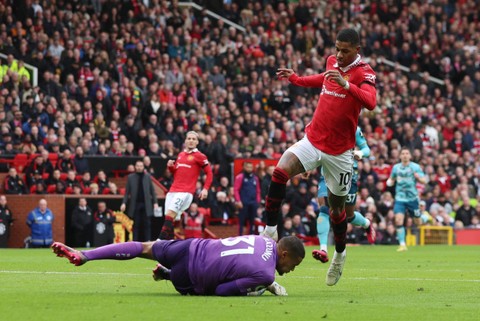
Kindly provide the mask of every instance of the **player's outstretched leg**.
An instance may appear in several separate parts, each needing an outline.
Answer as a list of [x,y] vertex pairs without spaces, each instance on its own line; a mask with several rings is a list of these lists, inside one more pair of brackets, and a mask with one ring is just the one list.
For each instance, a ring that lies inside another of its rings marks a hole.
[[318,250],[316,249],[312,251],[312,254],[313,258],[323,263],[327,263],[329,260],[328,254],[327,251],[323,250]]
[[375,244],[376,238],[376,233],[375,229],[370,221],[370,224],[366,230],[367,236],[367,240],[368,240],[370,244]]
[[79,251],[69,247],[59,242],[55,242],[52,247],[54,253],[61,257],[67,257],[72,264],[81,265],[88,261],[95,260],[111,259],[118,260],[126,260],[140,257],[151,258],[151,253],[143,254],[143,246],[141,242],[129,242],[107,245],[91,250]]
[[327,272],[326,279],[326,283],[328,286],[332,286],[336,284],[339,280],[342,274],[344,265],[346,260],[346,248],[342,253],[336,252],[335,252],[333,257],[332,262]]
[[359,226],[363,227],[366,231],[367,235],[367,238],[370,244],[374,244],[376,239],[376,232],[372,225],[370,220],[364,217],[360,212],[356,211],[355,210],[353,218],[350,222],[351,224],[355,226]]
[[83,264],[87,262],[87,259],[83,253],[79,251],[69,247],[64,244],[60,242],[54,242],[51,247],[54,253],[59,257],[63,257],[67,258],[70,262],[71,263],[77,266],[83,265]]
[[170,274],[171,270],[158,263],[156,267],[152,272],[153,272],[153,278],[155,281],[166,280],[170,280]]
[[316,250],[316,249],[312,251],[312,255],[315,259],[321,261],[319,262],[325,263],[329,261],[327,249],[328,240],[328,236],[330,228],[330,223],[329,210],[327,206],[321,206],[319,215],[317,219],[317,233],[320,245],[320,250]]
[[275,240],[278,240],[277,224],[279,220],[280,210],[281,204],[285,197],[286,189],[286,184],[289,179],[289,174],[283,168],[276,167],[274,170],[266,199],[265,207],[265,211],[267,216],[267,225],[264,230],[262,234],[271,238]]
[[396,228],[397,238],[399,242],[400,246],[398,247],[397,252],[403,252],[408,250],[407,246],[406,245],[405,229],[403,225],[401,226],[397,226]]
[[326,283],[328,286],[332,286],[336,284],[340,278],[342,274],[346,258],[346,234],[347,224],[346,213],[344,209],[340,215],[334,215],[332,210],[330,210],[330,215],[335,242],[335,252],[333,257],[332,262],[328,270],[326,278]]
[[[174,215],[173,217],[167,213],[166,217],[165,215],[165,219],[159,238],[159,240],[173,240],[174,238]],[[175,213],[172,214],[176,215]]]

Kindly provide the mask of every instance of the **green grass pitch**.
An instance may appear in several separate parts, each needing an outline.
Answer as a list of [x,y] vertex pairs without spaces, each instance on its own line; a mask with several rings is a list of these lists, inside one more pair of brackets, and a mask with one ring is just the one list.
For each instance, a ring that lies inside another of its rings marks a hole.
[[307,248],[307,256],[304,261],[294,272],[276,279],[288,289],[289,297],[276,297],[268,293],[260,297],[196,297],[179,295],[168,281],[154,282],[150,273],[156,262],[141,259],[126,261],[94,261],[80,267],[72,266],[66,259],[58,258],[49,250],[13,249],[0,250],[0,321],[43,320],[130,320],[203,320],[207,321],[248,320],[377,320],[414,321],[418,320],[453,321],[480,320],[480,246],[440,246],[410,247],[408,252],[398,253],[391,246],[348,247],[346,265],[341,279],[336,286],[328,287],[323,283],[329,263],[321,264],[311,257],[311,248]]

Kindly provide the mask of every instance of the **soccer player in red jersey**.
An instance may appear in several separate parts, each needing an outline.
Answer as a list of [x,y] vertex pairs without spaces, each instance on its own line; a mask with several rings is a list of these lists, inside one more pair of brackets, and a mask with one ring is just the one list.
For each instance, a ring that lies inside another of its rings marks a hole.
[[336,250],[331,264],[327,273],[326,284],[330,286],[335,285],[341,276],[346,256],[345,246],[347,225],[345,207],[345,202],[351,183],[353,160],[353,149],[355,145],[355,132],[357,127],[359,115],[363,107],[373,111],[376,105],[375,73],[367,63],[363,62],[360,55],[360,41],[358,33],[353,29],[343,29],[337,35],[335,46],[336,54],[328,57],[325,73],[310,76],[300,77],[292,69],[282,68],[277,69],[277,78],[282,79],[287,79],[296,86],[322,88],[312,121],[305,128],[305,137],[285,151],[274,170],[266,201],[267,225],[264,233],[274,239],[277,235],[277,223],[279,219],[279,209],[285,196],[286,184],[288,180],[296,175],[316,168],[322,164],[325,179],[328,190],[328,197]]
[[176,161],[170,159],[166,165],[174,177],[173,183],[166,196],[165,205],[166,212],[165,221],[160,234],[160,239],[174,239],[174,234],[173,223],[176,218],[180,218],[181,214],[188,208],[192,202],[196,189],[196,184],[202,168],[207,177],[202,190],[199,196],[200,200],[205,199],[208,195],[208,191],[212,183],[213,177],[212,170],[206,156],[197,149],[199,141],[197,132],[189,131],[186,136],[185,143],[185,150],[179,154]]

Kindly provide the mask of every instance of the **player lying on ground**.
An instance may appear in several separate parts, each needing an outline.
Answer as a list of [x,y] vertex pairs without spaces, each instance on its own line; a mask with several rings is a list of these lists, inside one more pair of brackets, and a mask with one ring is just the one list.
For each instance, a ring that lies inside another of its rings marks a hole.
[[159,261],[159,263],[154,271],[154,279],[159,280],[163,279],[170,280],[178,292],[182,294],[231,296],[236,295],[260,295],[267,290],[276,295],[287,295],[286,290],[275,282],[275,270],[281,275],[294,270],[296,266],[300,264],[306,254],[302,241],[295,237],[284,237],[277,243],[269,237],[249,235],[216,240],[210,239],[193,239],[169,241],[165,240],[159,240],[151,242],[128,242],[103,246],[93,250],[79,251],[56,241],[52,246],[53,252],[60,257],[65,257],[73,264],[78,266],[90,261],[107,259],[126,260],[138,257]]

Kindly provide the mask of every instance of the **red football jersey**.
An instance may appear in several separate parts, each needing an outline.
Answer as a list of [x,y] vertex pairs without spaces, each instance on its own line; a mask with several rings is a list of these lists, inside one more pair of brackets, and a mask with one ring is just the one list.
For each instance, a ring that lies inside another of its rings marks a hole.
[[[340,72],[343,78],[349,82],[350,86],[349,90],[342,87],[333,81],[325,81],[324,73],[310,76],[300,77],[294,73],[289,79],[292,84],[305,87],[315,87],[322,88],[318,102],[312,121],[306,126],[305,131],[310,142],[318,149],[328,154],[335,155],[341,154],[355,146],[355,134],[358,123],[359,116],[362,106],[372,111],[376,105],[375,73],[369,65],[361,60],[360,56],[351,64],[344,68],[339,68],[336,61],[336,57],[332,55],[327,60],[326,70],[336,69]],[[365,83],[371,84],[360,88],[360,86]]]
[[212,174],[207,157],[197,149],[190,152],[186,152],[184,151],[179,154],[173,167],[169,167],[169,170],[173,173],[174,177],[173,183],[169,191],[170,192],[187,192],[195,195],[197,181],[200,174],[200,169],[205,169],[205,173],[207,174],[207,178],[205,182],[204,188],[208,190],[212,182]]

